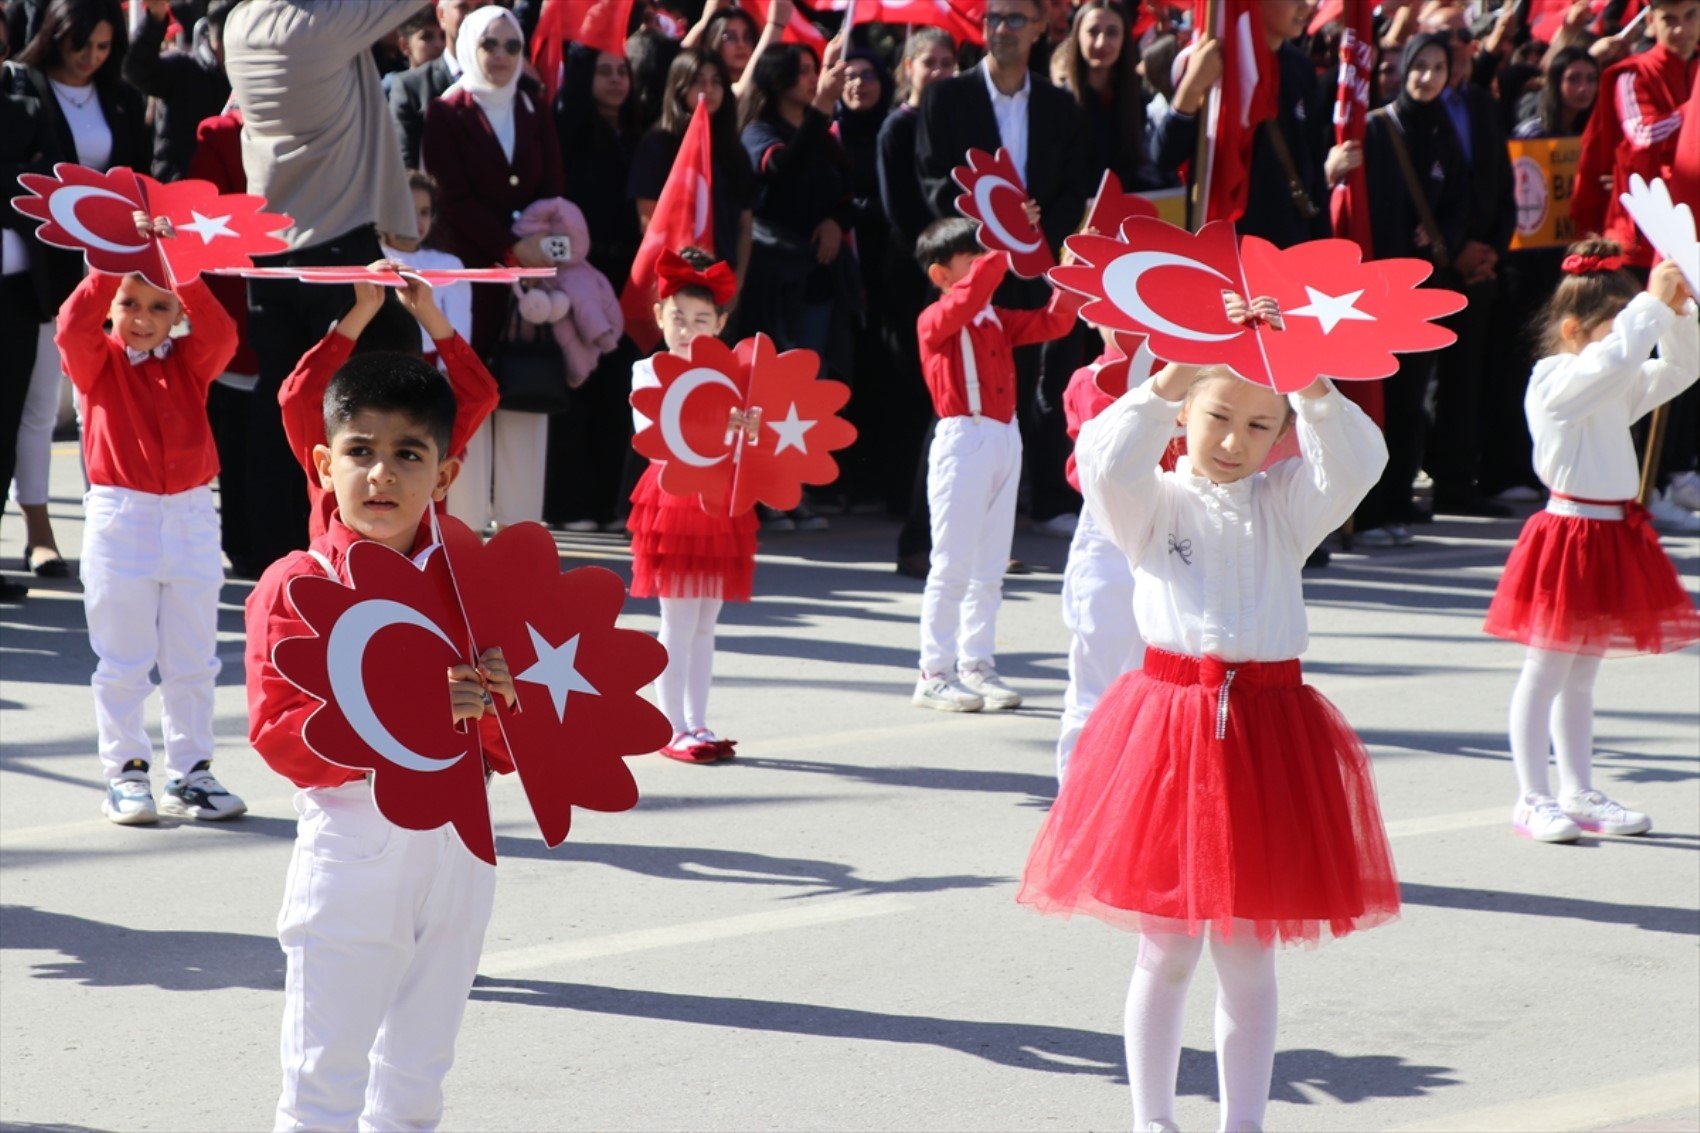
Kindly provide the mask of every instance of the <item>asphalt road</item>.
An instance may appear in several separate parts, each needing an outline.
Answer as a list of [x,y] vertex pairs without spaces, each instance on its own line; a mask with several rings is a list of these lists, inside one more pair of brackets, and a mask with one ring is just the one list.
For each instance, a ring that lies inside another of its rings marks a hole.
[[[1130,1124],[1120,1031],[1136,940],[1095,922],[1047,920],[1013,904],[1015,879],[1054,790],[1053,753],[1065,673],[1058,593],[1065,542],[1022,533],[1016,553],[1039,569],[1009,581],[1000,629],[1000,668],[1030,699],[1020,712],[951,718],[910,707],[920,586],[890,571],[891,526],[880,520],[841,519],[826,534],[765,537],[754,604],[730,608],[722,623],[711,722],[742,741],[736,762],[701,768],[649,756],[632,761],[644,798],[632,813],[576,815],[572,838],[556,852],[541,845],[514,781],[494,789],[501,861],[495,916],[448,1086],[447,1129],[980,1130],[1116,1129]],[[1695,653],[1608,661],[1598,686],[1598,782],[1654,816],[1651,836],[1546,847],[1512,837],[1505,711],[1520,652],[1478,630],[1517,523],[1482,521],[1425,527],[1415,548],[1344,556],[1306,581],[1314,636],[1305,669],[1369,743],[1405,894],[1403,918],[1387,927],[1280,959],[1281,1029],[1269,1129],[1700,1129],[1700,664]],[[289,786],[245,746],[239,583],[227,585],[221,621],[218,773],[252,808],[238,823],[116,828],[101,820],[87,644],[74,580],[0,609],[0,1124],[6,1130],[269,1128],[283,969],[273,932],[294,825]],[[1215,1128],[1212,975],[1203,966],[1189,1002],[1180,1086],[1183,1128]],[[74,458],[58,457],[54,511],[67,554],[79,546]],[[596,535],[562,541],[567,559],[625,568],[622,543]],[[1700,571],[1700,540],[1667,541],[1691,592]],[[15,567],[22,525],[7,516],[0,555]],[[655,604],[635,602],[630,624],[654,629]]]

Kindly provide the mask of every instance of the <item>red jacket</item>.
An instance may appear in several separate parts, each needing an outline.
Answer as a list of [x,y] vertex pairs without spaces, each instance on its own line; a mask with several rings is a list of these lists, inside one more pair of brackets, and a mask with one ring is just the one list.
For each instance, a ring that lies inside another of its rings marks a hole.
[[1076,297],[1054,294],[1049,307],[1033,311],[991,307],[991,298],[1010,267],[1008,255],[998,252],[980,256],[967,274],[920,314],[917,325],[922,372],[939,418],[971,415],[964,355],[965,336],[977,372],[982,416],[1006,423],[1013,419],[1016,407],[1016,375],[1012,348],[1061,338],[1073,327],[1080,302]]
[[[1663,178],[1677,201],[1695,201],[1700,187],[1678,185],[1673,171],[1685,104],[1690,100],[1700,65],[1700,57],[1686,61],[1657,45],[1652,50],[1617,63],[1602,74],[1598,106],[1584,132],[1571,215],[1578,234],[1597,232],[1624,247],[1629,263],[1642,268],[1651,266],[1652,252],[1618,199],[1627,189],[1630,176],[1638,172],[1644,179]],[[1602,187],[1601,179],[1610,177],[1610,194]]]
[[[1095,417],[1116,400],[1097,386],[1096,379],[1101,367],[1116,359],[1107,351],[1093,362],[1076,370],[1065,389],[1063,400],[1067,433],[1071,441],[1077,440],[1082,425]],[[1070,485],[1080,491],[1075,454],[1071,451],[1065,463],[1065,474]]]
[[[286,599],[288,582],[302,576],[326,577],[324,567],[308,552],[294,551],[272,564],[264,573],[245,604],[246,653],[246,687],[250,718],[249,741],[270,766],[300,787],[332,787],[361,778],[364,773],[323,760],[303,743],[302,730],[308,718],[322,706],[320,701],[299,689],[278,671],[272,661],[273,648],[280,640],[314,634]],[[326,557],[346,585],[344,562],[349,549],[360,537],[333,516],[328,531],[314,539],[311,548]],[[501,741],[495,713],[489,712],[479,721],[486,765],[503,774],[514,769]],[[416,556],[429,546],[428,525],[422,524],[413,552]],[[439,692],[446,704],[449,693],[446,685]]]
[[[334,494],[322,488],[313,456],[315,446],[326,443],[323,412],[323,397],[335,372],[351,357],[354,342],[334,329],[302,357],[280,389],[278,397],[287,441],[306,474],[310,506],[309,535],[313,539],[327,532],[336,507]],[[500,391],[489,371],[458,333],[447,339],[433,341],[458,405],[448,455],[459,458],[485,419],[497,406]],[[446,502],[437,501],[438,514],[446,514]]]
[[121,338],[102,329],[123,277],[92,271],[66,299],[58,314],[55,338],[65,372],[84,399],[83,450],[89,483],[168,495],[204,486],[218,474],[218,458],[206,411],[208,388],[227,367],[236,347],[236,325],[200,279],[182,285],[177,292],[191,323],[192,333],[172,340],[166,357],[148,357],[132,365]]

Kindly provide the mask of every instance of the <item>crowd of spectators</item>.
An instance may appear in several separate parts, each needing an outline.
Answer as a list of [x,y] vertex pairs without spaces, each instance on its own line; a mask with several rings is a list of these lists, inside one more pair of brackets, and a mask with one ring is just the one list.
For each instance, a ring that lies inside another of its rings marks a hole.
[[[542,0],[353,4],[292,0],[4,0],[0,118],[1,183],[64,161],[210,179],[225,189],[257,192],[295,220],[276,264],[363,264],[416,240],[469,266],[555,264],[537,237],[515,234],[520,214],[567,202],[589,240],[571,254],[621,290],[699,97],[712,119],[714,245],[740,279],[730,335],[770,334],[780,347],[815,350],[826,374],[850,383],[858,439],[838,479],[793,513],[765,515],[770,528],[823,527],[837,511],[878,510],[907,519],[897,552],[900,571],[925,573],[925,497],[914,489],[930,420],[913,336],[928,290],[912,255],[921,228],[955,209],[950,171],[971,147],[1011,150],[1053,246],[1076,229],[1105,169],[1133,190],[1177,191],[1189,177],[1205,97],[1222,72],[1221,45],[1190,46],[1189,6],[1127,0],[986,0],[986,48],[960,45],[939,29],[862,24],[821,51],[783,36],[793,0],[637,0],[624,54],[571,45],[559,76],[539,76],[526,61]],[[1535,491],[1520,401],[1537,345],[1515,331],[1556,284],[1556,250],[1511,250],[1518,209],[1506,140],[1579,137],[1597,116],[1633,114],[1601,74],[1626,59],[1676,53],[1692,85],[1695,28],[1659,31],[1700,4],[1654,0],[1655,15],[1631,19],[1643,0],[1580,1],[1538,30],[1527,27],[1531,0],[1385,0],[1377,6],[1372,112],[1363,144],[1336,144],[1332,119],[1340,26],[1310,30],[1316,0],[1262,0],[1259,31],[1277,48],[1278,115],[1254,142],[1247,207],[1236,227],[1284,246],[1329,234],[1329,192],[1361,164],[1371,186],[1374,256],[1416,256],[1436,263],[1435,282],[1466,294],[1451,348],[1406,360],[1384,389],[1390,469],[1355,521],[1360,543],[1401,546],[1430,514],[1508,515],[1507,501]],[[245,348],[210,404],[221,444],[224,546],[236,574],[251,577],[306,538],[306,500],[277,415],[276,392],[296,361],[349,305],[346,289],[275,281],[221,282],[221,299],[243,320]],[[564,407],[552,415],[503,410],[480,439],[456,508],[478,524],[540,519],[575,530],[617,529],[636,470],[626,399],[636,347],[617,335],[565,378]],[[82,273],[80,257],[38,243],[31,223],[6,208],[1,306],[9,357],[0,410],[1,455],[26,526],[26,570],[65,573],[46,508],[50,445],[63,397],[51,319]],[[1081,502],[1066,482],[1062,386],[1097,349],[1085,326],[1064,340],[1018,353],[1026,514],[1045,530],[1067,534]],[[1696,429],[1676,428],[1666,440],[1661,521],[1697,529]],[[470,342],[486,357],[516,332],[515,295],[500,287],[473,288]],[[1034,307],[1047,297],[1043,284],[1009,281],[997,302]],[[1671,145],[1665,126],[1643,122],[1630,144]],[[807,12],[830,36],[844,16],[822,3]],[[1424,471],[1434,486],[1426,508],[1411,490]]]

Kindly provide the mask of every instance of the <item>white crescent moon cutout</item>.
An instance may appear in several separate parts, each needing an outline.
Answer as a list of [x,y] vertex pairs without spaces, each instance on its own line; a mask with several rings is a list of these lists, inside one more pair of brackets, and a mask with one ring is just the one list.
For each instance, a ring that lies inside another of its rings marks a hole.
[[1202,333],[1173,322],[1154,311],[1142,297],[1138,288],[1139,279],[1146,272],[1163,267],[1185,267],[1208,274],[1231,284],[1235,282],[1213,268],[1182,255],[1151,251],[1137,251],[1122,255],[1110,263],[1103,273],[1103,286],[1106,297],[1149,331],[1187,340],[1202,342],[1217,342],[1230,340],[1239,336],[1240,331],[1227,334]]
[[383,758],[403,768],[420,772],[438,772],[453,766],[462,756],[442,760],[418,754],[397,740],[376,716],[362,678],[365,653],[373,636],[388,627],[406,625],[427,630],[453,648],[453,643],[428,617],[397,601],[371,598],[349,607],[334,624],[326,648],[327,673],[336,705],[360,739]]
[[77,216],[77,206],[84,200],[90,198],[103,198],[117,201],[133,212],[136,207],[133,201],[103,187],[82,185],[64,187],[52,193],[48,199],[49,214],[55,222],[81,244],[96,250],[122,254],[127,254],[147,250],[147,243],[125,245],[116,243],[95,235]]
[[704,367],[696,367],[685,372],[669,385],[661,403],[658,415],[658,423],[666,446],[676,459],[695,467],[709,467],[726,459],[727,453],[711,457],[703,455],[690,448],[684,436],[680,416],[686,401],[693,392],[706,385],[723,386],[738,396],[738,388],[729,377],[719,371]]
[[1007,191],[1021,197],[1026,195],[1006,178],[988,175],[982,177],[975,183],[974,200],[985,226],[990,228],[1000,243],[1011,251],[1023,254],[1038,250],[1040,240],[1018,241],[1008,230],[997,216],[992,201],[993,194],[1000,191]]

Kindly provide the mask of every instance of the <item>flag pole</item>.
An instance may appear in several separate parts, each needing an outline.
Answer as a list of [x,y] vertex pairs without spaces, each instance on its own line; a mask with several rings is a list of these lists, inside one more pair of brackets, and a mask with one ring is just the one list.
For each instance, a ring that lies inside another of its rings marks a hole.
[[[1206,96],[1202,109],[1203,119],[1200,123],[1193,164],[1192,193],[1190,216],[1192,230],[1196,232],[1203,227],[1207,219],[1209,162],[1216,110],[1219,106],[1220,82]],[[1204,0],[1201,33],[1197,41],[1198,49],[1217,34],[1217,0]]]
[[1666,429],[1669,402],[1657,406],[1651,414],[1637,495],[1637,501],[1643,506],[1649,505],[1656,491],[1656,483]]

